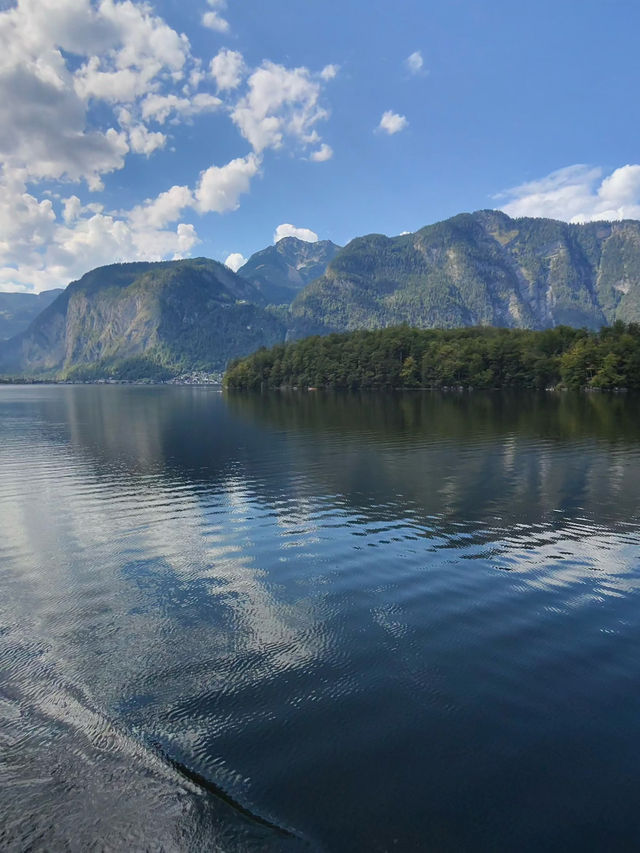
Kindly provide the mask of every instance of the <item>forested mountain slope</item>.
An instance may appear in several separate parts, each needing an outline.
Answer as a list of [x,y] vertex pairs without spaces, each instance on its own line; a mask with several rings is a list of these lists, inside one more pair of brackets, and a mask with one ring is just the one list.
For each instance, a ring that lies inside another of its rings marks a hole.
[[202,258],[170,262],[117,264],[95,269],[73,283],[20,335],[0,345],[0,373],[65,377],[82,376],[160,377],[191,369],[221,370],[230,357],[244,354],[282,339],[285,331],[283,325],[263,308],[264,299],[254,287],[221,264],[211,260]]
[[596,328],[619,319],[640,320],[640,222],[572,224],[546,219],[512,219],[498,211],[483,211],[462,215],[392,239],[378,234],[354,239],[331,262],[325,274],[299,294],[292,305],[291,332],[293,336],[363,328],[377,328],[405,323],[422,328],[485,325],[539,329],[563,324]]
[[[490,326],[545,330],[562,325],[595,329],[618,321],[640,322],[640,221],[571,224],[547,219],[512,219],[497,210],[460,215],[399,237],[371,235],[352,240],[342,251],[329,242],[311,244],[289,237],[253,256],[241,272],[252,277],[252,282],[214,261],[203,258],[159,263],[116,264],[92,270],[60,294],[22,333],[0,344],[0,376],[161,378],[192,370],[221,371],[231,359],[279,342],[338,331],[382,328],[404,324],[419,328]],[[322,274],[301,290],[301,282],[320,270]],[[290,306],[285,302],[298,291]]]
[[488,389],[546,389],[550,387],[640,390],[640,324],[618,322],[597,332],[563,326],[545,330],[531,330],[484,327],[422,330],[405,326],[367,331],[362,330],[311,337],[261,350],[231,364],[225,375],[225,384],[230,388],[245,390],[288,388],[362,389],[461,388]]

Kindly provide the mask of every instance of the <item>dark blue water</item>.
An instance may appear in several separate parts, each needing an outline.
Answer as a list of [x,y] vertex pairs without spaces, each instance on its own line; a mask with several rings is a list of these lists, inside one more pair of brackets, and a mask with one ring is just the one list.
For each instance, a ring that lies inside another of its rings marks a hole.
[[640,844],[640,403],[632,397],[596,395],[229,396],[206,388],[0,387],[0,848],[11,850],[270,850],[393,851],[633,850]]

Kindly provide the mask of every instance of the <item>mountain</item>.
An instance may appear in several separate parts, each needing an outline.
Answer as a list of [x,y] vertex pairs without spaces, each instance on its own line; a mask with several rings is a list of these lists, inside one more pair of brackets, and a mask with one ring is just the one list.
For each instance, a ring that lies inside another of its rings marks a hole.
[[[0,343],[0,375],[82,378],[109,376],[126,378],[165,377],[192,370],[221,371],[229,360],[286,340],[339,331],[383,328],[404,323],[418,328],[480,326],[545,329],[563,325],[596,329],[619,320],[640,323],[640,221],[571,224],[547,219],[513,219],[495,210],[460,215],[399,237],[373,235],[357,238],[342,249],[327,241],[311,244],[289,237],[253,256],[237,275],[221,264],[203,258],[171,262],[118,264],[93,270],[69,286],[18,335]],[[304,282],[320,271],[320,276],[303,287]]]
[[273,245],[252,255],[243,267],[238,270],[238,274],[252,283],[262,294],[267,303],[279,305],[290,303],[297,293],[309,283],[324,274],[328,264],[341,248],[328,240],[311,243],[292,237],[285,237]]
[[201,258],[171,262],[116,264],[95,269],[67,287],[20,335],[0,344],[0,373],[7,375],[55,376],[61,378],[92,378],[114,376],[122,378],[165,377],[187,370],[221,371],[229,359],[283,339],[285,330],[282,323],[264,309],[264,299],[255,287],[216,261]]
[[61,293],[63,289],[54,289],[37,294],[0,292],[0,340],[5,340],[10,338],[26,329],[33,319]]
[[487,325],[541,329],[563,324],[594,329],[617,320],[640,321],[640,222],[632,221],[572,224],[546,219],[513,219],[498,211],[480,211],[473,214],[462,214],[412,233],[391,238],[376,234],[352,240],[330,263],[325,274],[302,291],[291,305],[290,338],[333,331],[380,328],[404,323],[423,328]]

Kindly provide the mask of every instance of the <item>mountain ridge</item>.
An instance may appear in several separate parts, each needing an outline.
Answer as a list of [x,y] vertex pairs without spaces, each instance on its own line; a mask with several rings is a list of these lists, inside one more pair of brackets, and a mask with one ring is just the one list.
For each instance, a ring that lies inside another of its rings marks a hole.
[[[96,268],[68,286],[25,330],[9,341],[0,342],[0,374],[64,378],[113,376],[138,377],[166,377],[190,370],[221,371],[231,359],[244,356],[261,347],[316,334],[404,325],[422,328],[473,326],[542,329],[563,325],[593,329],[619,321],[640,322],[640,222],[633,220],[571,224],[551,219],[511,218],[498,210],[468,212],[397,237],[373,234],[356,238],[341,249],[329,241],[311,244],[290,237],[253,255],[237,275],[219,262],[201,258],[180,261],[136,262]],[[309,275],[322,268],[322,274],[303,287],[291,286],[290,269]],[[272,295],[282,288],[282,274],[286,275],[291,303],[273,304]],[[241,274],[247,268],[259,271],[263,280],[248,281]]]
[[293,333],[297,338],[307,334],[381,327],[406,323],[422,328],[485,325],[542,329],[563,324],[596,328],[619,319],[640,319],[640,223],[634,220],[570,224],[555,220],[526,218],[512,219],[498,210],[459,215],[400,237],[369,235],[352,240],[328,265],[327,272],[298,295],[291,306]]
[[0,372],[68,378],[74,375],[115,374],[133,359],[132,367],[164,375],[195,368],[222,369],[232,352],[243,355],[246,345],[257,347],[280,340],[285,332],[280,321],[265,311],[263,298],[253,286],[216,261],[201,258],[180,261],[136,262],[98,267],[72,283],[18,336],[0,345]]
[[328,264],[335,256],[341,248],[329,240],[308,242],[292,236],[281,238],[274,244],[253,254],[243,266],[238,269],[238,274],[256,286],[268,303],[280,305],[289,303],[301,289],[324,273]]

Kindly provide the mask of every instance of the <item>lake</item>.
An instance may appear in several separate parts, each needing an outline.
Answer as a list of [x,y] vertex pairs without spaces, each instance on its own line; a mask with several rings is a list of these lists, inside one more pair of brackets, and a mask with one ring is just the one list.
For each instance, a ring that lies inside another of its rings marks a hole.
[[485,394],[327,395],[319,393],[226,396],[210,388],[107,386],[2,386],[0,397],[0,845],[3,850],[204,850],[449,851],[632,850],[640,845],[640,400],[627,395]]

